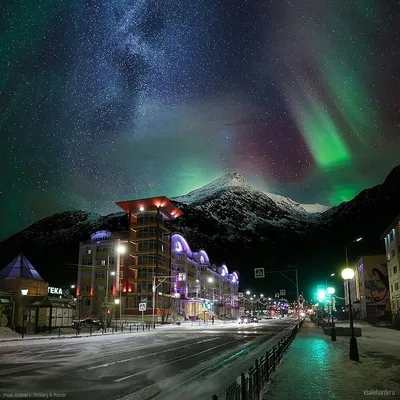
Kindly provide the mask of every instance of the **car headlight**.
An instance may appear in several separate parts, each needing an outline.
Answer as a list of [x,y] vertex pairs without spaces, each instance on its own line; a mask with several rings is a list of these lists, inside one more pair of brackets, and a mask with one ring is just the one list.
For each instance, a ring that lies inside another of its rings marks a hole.
[[244,322],[247,322],[247,319],[245,319]]

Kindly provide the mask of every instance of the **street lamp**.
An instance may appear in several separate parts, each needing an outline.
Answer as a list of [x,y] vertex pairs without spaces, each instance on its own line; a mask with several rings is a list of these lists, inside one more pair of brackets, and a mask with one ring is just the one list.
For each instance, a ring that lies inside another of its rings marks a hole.
[[[321,306],[322,314],[322,328],[324,328],[324,316],[325,298],[325,290],[320,289],[318,292],[318,299],[319,303],[322,303],[322,308]],[[317,326],[319,326],[318,321],[318,317],[317,320]]]
[[71,285],[70,287],[71,289],[75,289],[75,285]]
[[248,289],[246,292],[246,295],[250,295],[251,293]]
[[336,341],[336,335],[334,321],[333,304],[334,299],[333,296],[335,292],[335,289],[332,287],[328,287],[327,289],[327,293],[331,295],[331,312],[332,320],[331,333],[331,337],[332,341]]
[[[120,305],[120,299],[114,299],[114,302],[116,306],[119,305]],[[115,323],[117,326],[117,320],[115,310],[114,308],[115,319]]]
[[354,361],[359,362],[359,355],[358,350],[357,341],[354,335],[354,329],[353,314],[351,297],[350,282],[354,277],[354,270],[350,268],[345,268],[342,272],[342,277],[346,282],[348,290],[349,305],[350,327],[351,331],[350,346],[350,350],[349,355],[350,359]]
[[22,338],[24,338],[25,328],[25,312],[26,302],[25,300],[28,293],[28,289],[21,289],[21,293],[23,297],[23,305],[22,322]]

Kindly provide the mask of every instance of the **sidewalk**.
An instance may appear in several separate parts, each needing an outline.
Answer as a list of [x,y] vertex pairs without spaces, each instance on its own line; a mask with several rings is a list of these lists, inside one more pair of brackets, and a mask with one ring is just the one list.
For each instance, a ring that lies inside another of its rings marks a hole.
[[337,342],[332,342],[330,336],[323,335],[320,328],[315,327],[312,322],[305,322],[287,354],[273,376],[262,398],[267,400],[320,399],[339,399],[354,400],[366,397],[370,399],[381,399],[386,396],[390,398],[400,398],[400,331],[383,328],[378,328],[362,324],[362,337],[357,338],[360,359],[359,363],[349,360],[349,337],[337,337]]

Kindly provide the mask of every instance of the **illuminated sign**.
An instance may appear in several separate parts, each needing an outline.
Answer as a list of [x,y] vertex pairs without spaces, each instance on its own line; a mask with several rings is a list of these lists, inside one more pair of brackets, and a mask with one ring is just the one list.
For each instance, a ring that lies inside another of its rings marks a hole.
[[52,287],[48,287],[48,294],[61,295],[63,295],[63,292],[61,288]]
[[185,281],[186,279],[186,273],[179,273],[178,276],[178,281]]

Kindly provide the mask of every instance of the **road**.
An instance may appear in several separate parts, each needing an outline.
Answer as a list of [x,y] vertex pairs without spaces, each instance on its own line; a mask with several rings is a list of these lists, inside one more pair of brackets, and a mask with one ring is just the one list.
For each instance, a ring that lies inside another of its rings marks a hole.
[[296,322],[288,319],[263,321],[258,324],[244,325],[233,324],[197,327],[174,327],[136,334],[48,340],[0,343],[0,391],[4,396],[21,396],[25,393],[37,398],[55,397],[88,400],[117,400],[153,399],[162,400],[182,398],[199,399],[211,399],[212,394],[216,393],[222,396],[226,387],[233,382],[240,372],[247,370],[254,360],[272,346],[274,342]]

